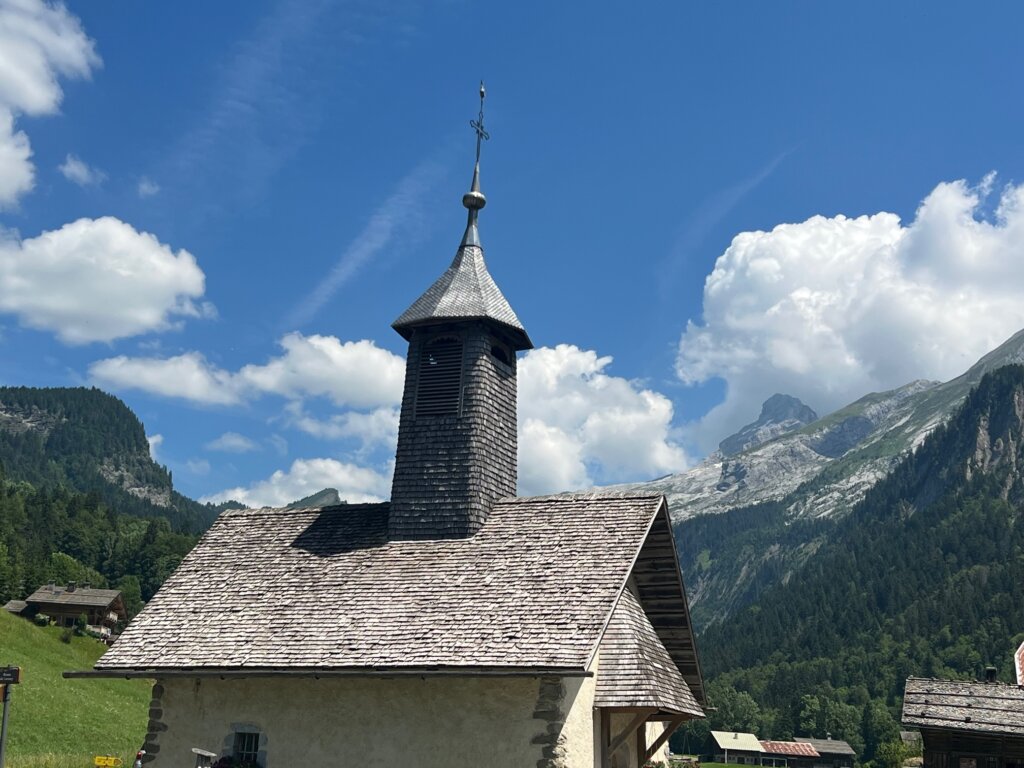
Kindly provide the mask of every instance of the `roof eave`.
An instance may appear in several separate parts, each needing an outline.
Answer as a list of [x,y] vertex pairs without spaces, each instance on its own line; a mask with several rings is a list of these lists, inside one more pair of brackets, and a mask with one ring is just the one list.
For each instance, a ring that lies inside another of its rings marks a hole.
[[310,677],[318,679],[332,677],[535,677],[548,676],[585,678],[593,676],[593,672],[586,668],[557,666],[435,666],[411,667],[338,667],[334,668],[302,667],[182,667],[114,668],[64,671],[62,676],[67,679],[176,678],[218,677],[222,679],[265,677]]
[[404,322],[395,321],[391,327],[407,341],[411,340],[414,329],[429,326],[476,320],[491,323],[507,337],[516,351],[532,350],[535,346],[524,328],[510,325],[487,315],[474,315],[472,316],[455,316],[449,317],[439,316]]

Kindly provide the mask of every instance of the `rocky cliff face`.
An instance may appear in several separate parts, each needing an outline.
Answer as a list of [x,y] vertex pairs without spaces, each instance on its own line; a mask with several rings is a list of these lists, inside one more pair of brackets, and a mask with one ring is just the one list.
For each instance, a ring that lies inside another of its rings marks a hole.
[[844,514],[905,455],[919,444],[937,426],[943,423],[987,372],[1009,364],[1024,362],[1024,331],[1021,331],[954,380],[944,383],[920,380],[887,392],[870,394],[825,417],[804,421],[814,412],[795,398],[777,394],[764,403],[759,419],[723,441],[719,449],[689,471],[629,487],[664,493],[668,498],[674,521],[680,522],[704,514],[717,514],[741,507],[785,500],[792,516],[817,518]]
[[719,445],[719,453],[726,457],[730,457],[767,442],[777,437],[795,430],[818,419],[817,414],[797,398],[782,394],[775,394],[763,403],[760,415],[756,421],[745,426],[735,434],[723,440]]
[[[932,432],[947,421],[985,374],[1007,365],[1024,363],[1024,330],[981,359],[963,375],[946,383],[917,381],[888,392],[870,394],[836,412],[768,438],[759,445],[754,437],[742,451],[729,455],[720,449],[689,471],[631,487],[664,493],[668,498],[677,533],[695,621],[707,625],[756,600],[762,589],[786,580],[828,540],[831,525],[840,520],[882,479]],[[1018,452],[1005,429],[990,430],[986,425],[975,437],[974,460],[954,471],[967,474],[981,472],[999,462],[1008,463]],[[756,423],[734,435],[740,444],[757,435]]]
[[216,513],[215,509],[199,504],[175,492],[168,470],[152,460],[143,425],[125,404],[115,397],[94,388],[56,388],[0,387],[0,464],[7,479],[28,483],[38,488],[59,488],[84,493],[95,493],[112,509],[120,513],[168,518],[175,526],[192,531],[204,530]]

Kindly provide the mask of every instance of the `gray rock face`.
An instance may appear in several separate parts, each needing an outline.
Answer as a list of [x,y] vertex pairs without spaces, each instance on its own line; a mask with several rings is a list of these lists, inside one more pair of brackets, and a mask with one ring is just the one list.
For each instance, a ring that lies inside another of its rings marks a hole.
[[102,462],[98,468],[99,473],[107,482],[120,487],[131,495],[149,502],[157,506],[168,508],[172,507],[171,487],[159,487],[148,484],[137,478],[131,470],[121,462],[109,457]]
[[818,419],[818,415],[812,409],[797,398],[782,394],[774,394],[764,402],[758,419],[722,441],[719,445],[719,452],[725,456],[732,456],[766,442],[779,436],[793,431]]
[[906,452],[913,449],[936,427],[946,421],[984,374],[1007,364],[1024,363],[1024,330],[985,356],[961,376],[946,383],[920,380],[890,391],[870,394],[827,416],[800,424],[812,411],[795,398],[777,394],[764,403],[760,418],[721,443],[722,447],[689,471],[629,487],[662,492],[668,497],[673,517],[677,522],[702,514],[712,514],[763,502],[785,500],[793,517],[823,517],[843,513],[857,503],[871,486],[887,474]]
[[0,404],[0,430],[18,434],[30,431],[41,432],[44,438],[60,423],[67,420],[36,407],[22,408]]

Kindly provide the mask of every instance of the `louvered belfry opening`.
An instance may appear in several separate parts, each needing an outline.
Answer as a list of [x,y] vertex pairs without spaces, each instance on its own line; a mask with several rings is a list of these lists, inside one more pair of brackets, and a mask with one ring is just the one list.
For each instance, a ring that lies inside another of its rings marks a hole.
[[454,337],[440,337],[427,343],[421,356],[418,376],[415,407],[415,419],[443,416],[458,416],[460,411],[462,390],[463,347],[461,339]]

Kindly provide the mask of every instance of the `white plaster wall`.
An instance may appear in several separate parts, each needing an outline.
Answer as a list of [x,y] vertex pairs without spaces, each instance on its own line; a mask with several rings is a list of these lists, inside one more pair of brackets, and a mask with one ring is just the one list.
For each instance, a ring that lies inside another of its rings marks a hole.
[[[177,768],[194,765],[193,746],[226,755],[235,725],[257,726],[263,735],[264,767],[357,765],[361,768],[407,766],[435,768],[534,768],[542,758],[543,746],[533,741],[548,732],[549,722],[534,717],[541,682],[536,678],[338,678],[162,679],[161,722],[154,768]],[[563,768],[591,768],[594,764],[593,706],[594,678],[564,678],[565,695],[561,709],[565,716],[553,765]]]

